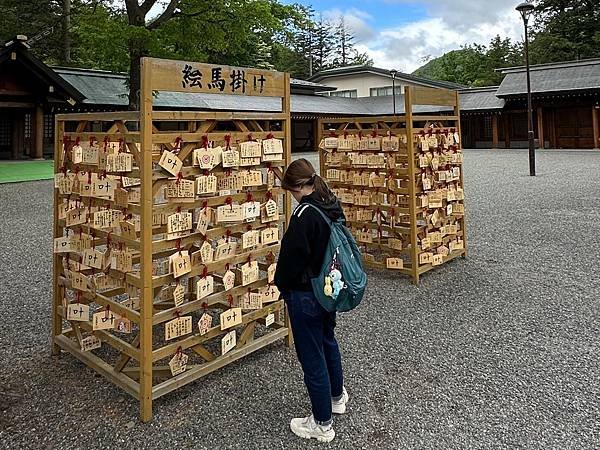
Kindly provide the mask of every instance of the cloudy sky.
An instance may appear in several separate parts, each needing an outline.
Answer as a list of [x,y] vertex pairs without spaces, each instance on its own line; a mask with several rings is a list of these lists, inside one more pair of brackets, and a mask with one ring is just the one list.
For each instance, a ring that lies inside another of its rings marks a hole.
[[477,43],[487,45],[494,36],[510,37],[514,40],[521,39],[523,26],[519,15],[514,9],[519,0],[295,0],[290,0],[286,3],[297,2],[313,6],[317,13],[321,12],[326,18],[344,16],[347,22],[352,28],[356,37],[357,49],[368,53],[374,61],[375,66],[389,69],[393,68],[410,73],[423,64],[424,59],[439,56],[464,44]]

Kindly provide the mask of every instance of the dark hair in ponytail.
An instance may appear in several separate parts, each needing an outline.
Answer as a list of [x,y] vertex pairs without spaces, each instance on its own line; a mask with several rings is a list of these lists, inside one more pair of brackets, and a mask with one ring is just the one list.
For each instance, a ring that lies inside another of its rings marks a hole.
[[314,190],[317,194],[324,202],[328,203],[332,202],[335,198],[324,179],[317,174],[313,166],[308,160],[302,158],[292,162],[285,171],[282,181],[282,188],[291,191],[298,191],[304,186],[314,186]]

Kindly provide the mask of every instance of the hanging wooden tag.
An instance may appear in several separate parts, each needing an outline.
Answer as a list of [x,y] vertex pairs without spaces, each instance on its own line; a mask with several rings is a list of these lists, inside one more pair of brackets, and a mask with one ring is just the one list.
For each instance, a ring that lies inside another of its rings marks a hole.
[[280,292],[276,286],[271,284],[261,288],[260,292],[262,299],[263,304],[274,302],[280,299]]
[[97,330],[114,329],[115,321],[119,316],[115,314],[111,311],[101,311],[93,314],[92,327],[94,331]]
[[203,314],[198,322],[198,325],[199,333],[201,336],[207,333],[210,329],[211,328],[213,319],[212,316],[206,313],[203,313]]
[[79,303],[75,303],[73,304],[68,304],[67,309],[67,320],[72,321],[89,321],[89,306],[85,304]]
[[165,323],[165,340],[169,340],[188,334],[192,332],[192,316],[182,316]]
[[243,220],[243,209],[242,205],[236,204],[232,204],[230,205],[222,205],[217,208],[217,222],[234,222]]
[[72,248],[72,241],[70,237],[59,237],[54,239],[54,244],[53,249],[54,253],[67,253],[71,251],[73,251]]
[[203,208],[198,215],[198,221],[196,227],[196,231],[200,232],[202,235],[206,235],[207,230],[210,223],[211,213],[211,208]]
[[239,162],[240,167],[259,166],[261,163],[261,158],[259,157],[254,157],[248,158],[244,157],[240,157],[240,164]]
[[222,152],[222,166],[225,168],[239,167],[240,155],[238,151],[234,149],[229,149],[231,150],[226,150]]
[[104,267],[105,253],[92,249],[87,249],[83,251],[82,258],[82,263],[88,266],[93,268],[102,270]]
[[215,194],[217,190],[217,177],[211,174],[207,175],[200,176],[196,178],[196,190],[199,195],[211,194]]
[[246,202],[242,204],[243,210],[243,221],[250,221],[260,216],[261,209],[260,206],[260,202],[254,202]]
[[181,179],[179,180],[171,180],[166,183],[164,190],[167,200],[177,199],[179,201],[187,201],[192,202],[195,197],[194,180]]
[[202,263],[207,264],[213,261],[214,255],[214,250],[211,244],[207,241],[205,241],[202,245],[199,250]]
[[243,187],[251,187],[262,186],[263,182],[262,177],[262,172],[259,170],[245,170],[241,172],[242,179],[242,183]]
[[268,283],[273,283],[274,281],[277,263],[274,263],[270,265],[269,266],[267,270],[267,275]]
[[271,325],[275,322],[275,317],[274,313],[269,313],[265,318],[265,327],[269,327]]
[[214,257],[215,261],[218,261],[232,257],[236,254],[237,246],[237,242],[226,242],[221,244],[217,246]]
[[98,152],[99,148],[97,143],[95,142],[90,145],[82,146],[83,148],[82,159],[82,163],[88,165],[98,165]]
[[178,213],[172,214],[167,217],[167,233],[177,233],[193,229],[192,228],[192,212],[180,212]]
[[119,224],[121,232],[121,236],[122,236],[128,239],[135,240],[137,239],[137,235],[135,226],[136,225],[131,222],[125,221],[121,221]]
[[256,141],[249,141],[240,143],[240,156],[246,158],[257,157],[261,157],[261,147],[260,142]]
[[141,185],[141,180],[140,178],[136,178],[123,176],[124,177],[121,177],[122,186],[126,188],[137,186]]
[[213,276],[208,275],[210,276],[202,277],[198,280],[196,287],[197,289],[197,300],[201,299],[213,293],[214,291],[214,281]]
[[80,291],[89,292],[88,277],[83,274],[79,272],[75,272],[71,271],[70,273],[71,277],[71,287]]
[[275,174],[273,170],[268,170],[267,173],[267,187],[269,190],[273,188],[275,184]]
[[395,270],[399,270],[403,269],[403,260],[400,258],[386,258],[386,267],[389,269]]
[[230,270],[227,270],[223,276],[222,281],[223,282],[224,290],[227,291],[233,288],[235,284],[235,273]]
[[266,208],[262,208],[261,213],[261,223],[267,223],[277,221],[279,220],[279,210],[276,204],[275,210],[275,214],[273,216],[269,216],[268,217]]
[[429,264],[432,262],[434,254],[430,252],[424,252],[419,254],[419,263],[422,264]]
[[101,340],[93,334],[86,337],[81,340],[80,347],[82,351],[90,351],[96,349],[101,348]]
[[443,255],[439,254],[436,254],[432,256],[431,263],[434,266],[438,266],[442,264],[443,264]]
[[262,297],[263,297],[261,293],[247,292],[241,296],[241,308],[244,310],[256,310],[262,308]]
[[177,155],[169,151],[164,150],[159,161],[159,165],[170,173],[176,177],[181,170],[184,163],[179,159]]
[[389,238],[388,241],[388,246],[392,249],[398,250],[402,250],[403,245],[402,244],[402,240],[393,238]]
[[174,278],[178,278],[190,272],[191,272],[191,262],[189,253],[186,249],[185,251],[178,251],[174,254],[169,257],[170,262],[172,266],[173,274]]
[[431,241],[430,237],[425,237],[421,239],[421,249],[424,250],[429,249],[431,246]]
[[242,178],[240,174],[235,172],[230,175],[226,175],[218,178],[217,183],[217,188],[219,192],[224,191],[239,190],[243,189],[242,182]]
[[[282,154],[284,150],[283,149],[283,144],[282,140],[273,138],[271,139],[266,139],[262,141],[263,151],[264,155],[275,154]],[[331,138],[327,138],[325,141],[327,146],[327,140]],[[337,138],[336,140],[336,147],[337,145]]]
[[170,360],[169,365],[172,375],[175,376],[181,373],[185,372],[189,356],[183,353],[178,353]]
[[231,308],[227,310],[220,314],[220,324],[221,330],[224,330],[240,324],[242,323],[242,312],[241,308],[237,307],[235,308]]
[[125,333],[127,334],[131,333],[131,322],[129,319],[122,317],[118,317],[115,321],[114,326],[114,330],[121,333]]
[[221,341],[221,345],[222,355],[226,354],[236,346],[236,334],[235,330],[232,330],[232,331],[228,333],[223,337]]
[[128,153],[118,153],[116,154],[111,154],[107,155],[106,162],[106,172],[131,172],[133,163],[133,158],[132,154]]
[[185,301],[185,289],[183,285],[179,283],[178,283],[174,290],[173,291],[173,298],[175,306],[178,307],[182,305]]
[[76,225],[84,223],[87,221],[87,208],[78,208],[68,212],[66,218],[66,226],[70,227]]
[[267,216],[269,217],[273,217],[274,216],[279,212],[276,201],[272,199],[269,199],[265,205],[265,211],[267,212]]
[[242,234],[242,248],[245,249],[251,248],[256,246],[259,245],[260,241],[260,232],[256,230],[251,230]]
[[257,260],[246,263],[241,266],[242,286],[245,286],[254,282],[259,279],[259,269],[258,262]]
[[115,180],[109,178],[105,178],[96,180],[92,185],[92,191],[91,195],[95,197],[111,200],[115,199],[114,198],[114,193],[117,188],[117,184]]
[[266,245],[274,243],[279,241],[279,237],[278,235],[279,231],[278,228],[266,228],[262,230],[261,231],[261,243],[262,245]]

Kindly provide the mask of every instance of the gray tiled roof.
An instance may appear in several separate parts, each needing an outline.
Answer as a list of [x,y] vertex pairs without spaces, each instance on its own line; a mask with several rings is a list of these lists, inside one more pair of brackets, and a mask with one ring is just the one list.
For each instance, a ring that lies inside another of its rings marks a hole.
[[[539,65],[531,67],[531,84],[533,93],[548,93],[583,90],[600,89],[600,58],[580,61]],[[496,94],[501,97],[526,94],[526,72],[523,67],[502,69],[506,75]]]
[[506,101],[497,97],[496,94],[498,87],[479,88],[469,89],[460,91],[460,104],[461,110],[466,111],[487,110],[502,109]]
[[[355,99],[350,98],[291,94],[291,110],[293,114],[311,116],[330,116],[391,115],[393,111],[392,96],[370,97]],[[281,102],[278,98],[268,97],[240,96],[221,94],[159,92],[155,98],[155,106],[161,108],[169,108],[203,110],[273,111],[281,110]],[[126,107],[128,103],[127,94],[126,75],[108,72],[77,69],[55,68],[56,72],[78,90],[87,98],[83,103]],[[450,110],[436,106],[419,105],[415,107],[415,112],[433,112]],[[396,113],[404,114],[404,96],[396,95]],[[490,96],[485,91],[484,96]],[[463,110],[470,109],[462,106]],[[499,103],[504,101],[496,99]]]

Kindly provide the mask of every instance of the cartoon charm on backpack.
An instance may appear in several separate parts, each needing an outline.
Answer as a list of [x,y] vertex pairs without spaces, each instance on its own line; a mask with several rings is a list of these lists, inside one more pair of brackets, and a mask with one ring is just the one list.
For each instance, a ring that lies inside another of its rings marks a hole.
[[323,290],[325,295],[332,298],[333,290],[331,283],[331,278],[328,276],[326,276],[324,282],[325,280],[325,285]]
[[342,280],[342,276],[341,272],[337,269],[335,269],[330,272],[329,278],[332,280],[333,284],[333,294],[332,296],[334,300],[338,297],[340,291],[344,288],[345,284]]

